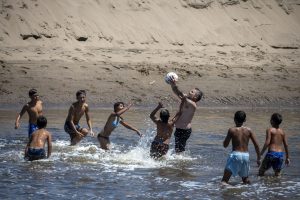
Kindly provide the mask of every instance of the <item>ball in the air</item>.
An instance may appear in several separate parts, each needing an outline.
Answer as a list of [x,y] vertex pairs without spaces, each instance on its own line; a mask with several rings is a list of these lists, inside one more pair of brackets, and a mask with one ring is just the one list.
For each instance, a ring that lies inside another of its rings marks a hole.
[[165,81],[168,85],[169,83],[170,85],[172,78],[176,81],[178,81],[178,75],[174,72],[169,72],[165,77]]

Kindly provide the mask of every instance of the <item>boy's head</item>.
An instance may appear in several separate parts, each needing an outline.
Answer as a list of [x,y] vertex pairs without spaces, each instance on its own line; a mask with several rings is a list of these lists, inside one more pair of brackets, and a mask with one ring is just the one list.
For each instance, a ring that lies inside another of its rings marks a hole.
[[170,115],[168,110],[166,109],[162,109],[160,112],[160,118],[163,123],[168,123],[168,122]]
[[124,108],[124,103],[122,102],[116,102],[114,105],[114,112],[117,112]]
[[42,116],[39,116],[37,119],[37,125],[39,129],[45,128],[47,125],[47,121],[46,117]]
[[236,123],[241,124],[245,122],[246,120],[246,113],[243,111],[237,111],[234,116],[234,120]]
[[282,120],[282,116],[278,113],[274,113],[273,115],[272,113],[271,120],[270,121],[272,125],[279,126],[281,124]]
[[77,100],[83,103],[84,102],[85,102],[86,95],[86,91],[84,90],[80,90],[76,92],[76,96]]
[[29,97],[32,99],[38,99],[39,96],[37,90],[35,89],[30,89],[28,93]]
[[197,102],[201,100],[203,95],[203,93],[199,88],[195,88],[191,90],[188,95],[188,98],[195,102]]

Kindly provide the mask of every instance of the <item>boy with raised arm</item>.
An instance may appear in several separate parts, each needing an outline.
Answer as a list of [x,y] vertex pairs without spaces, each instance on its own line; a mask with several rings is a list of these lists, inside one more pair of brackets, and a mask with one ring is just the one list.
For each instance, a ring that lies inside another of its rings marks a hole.
[[127,105],[129,106],[124,106],[124,103],[122,102],[118,102],[114,104],[114,111],[110,114],[104,127],[97,137],[100,144],[100,147],[105,150],[109,150],[110,148],[110,141],[109,137],[115,128],[117,128],[119,125],[120,124],[124,126],[126,128],[135,131],[141,138],[142,134],[136,128],[125,122],[123,118],[120,116],[124,113],[133,105],[131,104]]
[[248,178],[250,167],[249,153],[248,150],[249,138],[253,143],[256,151],[257,157],[257,161],[258,167],[260,164],[260,155],[258,143],[255,135],[250,128],[242,126],[246,119],[246,113],[243,111],[237,111],[234,116],[234,121],[236,126],[229,129],[226,137],[222,145],[226,148],[232,140],[232,151],[229,156],[225,167],[224,174],[222,179],[222,183],[226,183],[227,184],[232,174],[234,176],[238,175],[241,177],[244,184],[249,184],[250,182]]
[[267,171],[271,166],[275,172],[275,176],[279,176],[283,165],[284,155],[283,148],[282,150],[282,145],[284,146],[286,157],[285,162],[286,166],[290,164],[288,147],[286,134],[284,132],[279,126],[281,124],[282,120],[282,116],[278,113],[274,113],[271,117],[271,118],[270,122],[272,127],[267,129],[266,132],[266,140],[261,153],[262,156],[268,147],[268,151],[263,160],[262,164],[259,169],[259,176],[263,176],[266,170]]
[[[176,120],[176,118],[173,118],[173,120],[169,122],[169,119],[170,115],[168,110],[166,109],[162,109],[160,108],[163,108],[163,104],[160,101],[159,103],[155,109],[151,112],[150,117],[153,122],[157,125],[157,133],[151,145],[150,154],[150,156],[156,159],[157,159],[167,154],[169,147],[170,140],[173,130],[174,123]],[[161,109],[160,116],[159,120],[155,115]]]
[[175,138],[175,149],[176,153],[180,153],[185,151],[185,149],[186,143],[192,132],[192,127],[191,123],[195,112],[197,108],[197,107],[196,103],[202,99],[203,93],[197,88],[192,89],[188,94],[185,94],[179,90],[179,89],[174,78],[172,76],[170,83],[173,92],[180,98],[181,102],[180,106],[179,111],[176,115],[177,121],[176,119],[175,125],[176,129],[174,134]]
[[20,125],[20,121],[25,112],[27,112],[29,117],[28,134],[28,139],[35,130],[39,129],[37,127],[37,118],[42,115],[42,102],[39,98],[39,96],[36,89],[30,89],[29,92],[30,102],[24,105],[21,111],[18,115],[15,121],[15,129],[18,129]]
[[[94,134],[92,130],[92,124],[91,119],[89,113],[89,108],[87,103],[86,102],[86,94],[85,90],[78,90],[76,94],[77,101],[72,104],[69,109],[67,118],[66,119],[64,127],[65,132],[69,134],[71,141],[71,145],[76,145],[84,137],[89,133],[93,136],[94,136]],[[80,119],[84,114],[86,117],[87,124],[89,128],[90,129],[82,128],[79,124]]]

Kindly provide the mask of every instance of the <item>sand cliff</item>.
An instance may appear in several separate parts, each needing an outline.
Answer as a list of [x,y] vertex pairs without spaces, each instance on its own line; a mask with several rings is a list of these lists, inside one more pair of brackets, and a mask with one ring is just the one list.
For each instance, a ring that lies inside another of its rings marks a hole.
[[214,105],[283,106],[299,106],[300,82],[299,78],[300,66],[299,52],[300,42],[300,0],[294,0],[187,0],[57,0],[2,0],[0,10],[0,57],[1,61],[0,88],[0,104],[5,105],[13,105],[26,102],[28,89],[35,86],[40,92],[45,102],[57,105],[72,102],[77,89],[87,89],[90,102],[99,105],[108,105],[117,100],[132,101],[142,105],[149,105],[161,100],[174,104],[176,100],[169,87],[162,79],[168,70],[177,72],[180,78],[178,84],[185,92],[196,85],[206,93],[202,105]]

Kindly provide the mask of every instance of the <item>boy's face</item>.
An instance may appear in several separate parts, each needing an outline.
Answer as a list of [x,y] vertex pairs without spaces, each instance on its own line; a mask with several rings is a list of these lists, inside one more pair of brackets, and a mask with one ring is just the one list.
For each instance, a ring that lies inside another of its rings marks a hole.
[[123,109],[124,108],[124,104],[120,104],[117,108],[117,111],[119,111]]
[[86,99],[86,96],[83,94],[79,94],[81,95],[77,96],[77,100],[81,103],[84,103]]
[[192,100],[194,100],[194,97],[195,99],[198,91],[195,89],[193,89],[188,93],[187,97]]
[[29,97],[32,99],[30,100],[34,101],[38,101],[39,99],[39,95],[33,95]]

